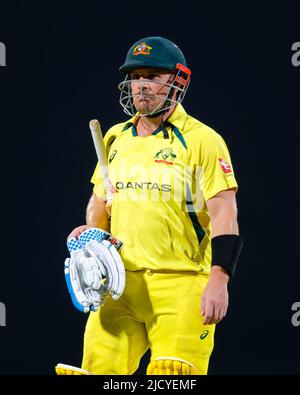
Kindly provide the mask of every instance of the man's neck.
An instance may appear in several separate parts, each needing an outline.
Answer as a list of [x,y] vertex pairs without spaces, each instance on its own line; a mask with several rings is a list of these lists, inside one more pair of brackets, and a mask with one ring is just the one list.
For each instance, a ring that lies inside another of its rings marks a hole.
[[160,125],[167,120],[174,110],[175,109],[175,105],[174,104],[166,113],[162,115],[158,115],[157,117],[150,118],[145,116],[141,116],[138,118],[138,122],[136,126],[137,132],[139,136],[146,136],[150,135],[156,130],[157,130]]

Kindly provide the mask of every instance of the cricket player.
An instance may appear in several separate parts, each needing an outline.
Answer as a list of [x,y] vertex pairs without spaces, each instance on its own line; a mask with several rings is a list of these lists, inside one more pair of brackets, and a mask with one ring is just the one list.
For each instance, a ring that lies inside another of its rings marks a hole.
[[161,37],[148,37],[135,42],[129,50],[125,62],[119,69],[126,77],[119,85],[120,103],[125,111],[131,118],[110,128],[104,138],[108,161],[112,200],[107,202],[101,171],[98,164],[91,179],[94,187],[86,212],[86,224],[73,230],[68,239],[79,239],[83,233],[92,228],[98,228],[108,232],[124,244],[119,253],[126,275],[125,288],[117,298],[107,297],[99,309],[90,313],[85,330],[82,368],[75,368],[61,364],[56,367],[57,374],[119,374],[130,375],[135,372],[144,353],[150,348],[151,358],[146,374],[162,375],[167,374],[206,375],[208,370],[209,360],[213,349],[215,325],[225,317],[228,306],[228,281],[234,275],[242,244],[238,226],[236,197],[237,185],[229,153],[225,143],[221,136],[211,128],[186,113],[181,103],[190,84],[191,72],[181,51],[173,42]]

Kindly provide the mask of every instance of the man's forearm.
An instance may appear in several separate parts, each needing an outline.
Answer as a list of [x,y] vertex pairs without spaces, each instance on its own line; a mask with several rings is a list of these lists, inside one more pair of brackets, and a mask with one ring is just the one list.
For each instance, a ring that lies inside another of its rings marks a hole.
[[[224,211],[221,210],[215,217],[211,219],[212,223],[212,238],[215,237],[225,235],[239,235],[239,230],[237,218],[237,214],[235,210],[233,211],[230,210]],[[212,266],[211,277],[214,278],[218,278],[222,281],[228,282],[229,276],[223,267],[216,265]]]
[[212,226],[212,237],[218,236],[221,235],[230,234],[239,235],[239,230],[237,218],[237,213],[233,211],[227,211],[223,210],[225,211],[220,211],[215,217],[211,218]]
[[[230,254],[236,252],[239,247],[237,238],[239,234],[239,229],[237,220],[237,216],[235,212],[220,212],[220,216],[216,216],[212,221],[212,260],[213,258],[211,276],[213,278],[218,278],[227,283],[229,276],[234,274],[234,269],[235,265],[232,261],[228,262],[228,251],[230,251]],[[226,254],[221,253],[221,248],[225,250]],[[229,237],[225,239],[224,237]]]
[[87,225],[100,228],[104,230],[109,231],[110,229],[109,221],[107,212],[105,206],[105,201],[104,201],[100,199],[94,194],[93,194],[90,199],[86,210],[86,221]]

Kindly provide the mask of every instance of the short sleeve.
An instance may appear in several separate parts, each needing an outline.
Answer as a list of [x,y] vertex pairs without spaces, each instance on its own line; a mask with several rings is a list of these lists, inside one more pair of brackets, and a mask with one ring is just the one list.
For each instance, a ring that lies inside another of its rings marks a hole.
[[[103,180],[102,173],[98,162],[97,164],[94,171],[90,181],[94,185],[93,189],[93,193],[98,197],[103,200],[106,200],[106,193]],[[108,153],[111,145],[116,137],[116,133],[117,129],[116,126],[108,130],[104,137],[104,144],[106,148],[106,152]]]
[[204,137],[201,143],[200,164],[202,168],[202,183],[203,194],[205,201],[211,198],[221,191],[234,188],[236,191],[238,187],[236,180],[229,152],[225,142],[221,136],[210,128],[206,134],[202,137]]
[[106,200],[106,194],[101,171],[99,164],[97,163],[96,167],[92,176],[91,181],[94,185],[93,189],[93,193],[98,197],[103,200]]

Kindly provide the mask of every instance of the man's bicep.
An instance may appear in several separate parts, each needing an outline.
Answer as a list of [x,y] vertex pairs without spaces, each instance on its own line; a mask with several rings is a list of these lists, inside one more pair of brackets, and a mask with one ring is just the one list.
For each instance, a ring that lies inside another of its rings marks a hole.
[[217,214],[219,211],[224,210],[229,210],[233,212],[237,212],[236,194],[236,190],[237,189],[233,188],[232,189],[224,190],[219,192],[215,195],[206,201],[207,207],[210,215]]
[[87,225],[100,228],[109,231],[109,221],[108,216],[105,205],[106,205],[106,202],[95,194],[96,193],[93,193],[90,198],[87,208],[86,213],[86,221]]
[[212,233],[213,237],[218,235],[229,234],[239,234],[238,224],[237,219],[237,212],[236,193],[234,189],[227,190],[221,191],[211,198],[207,200],[206,204],[208,211],[212,224]]

